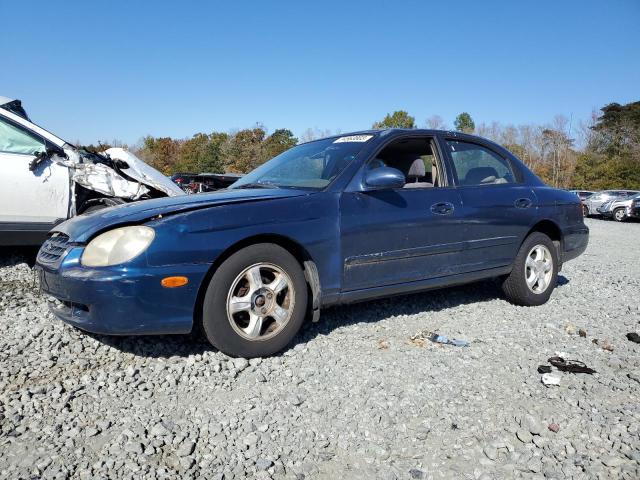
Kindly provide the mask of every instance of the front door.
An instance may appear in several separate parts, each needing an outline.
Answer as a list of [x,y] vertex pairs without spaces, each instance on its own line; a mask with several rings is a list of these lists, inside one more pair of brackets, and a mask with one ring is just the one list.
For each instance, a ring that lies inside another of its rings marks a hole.
[[0,115],[0,203],[0,223],[7,225],[39,225],[46,227],[68,216],[70,194],[69,189],[70,182],[68,168],[45,159],[34,171],[29,170],[36,153],[45,151],[45,139]]
[[447,185],[442,173],[442,164],[439,160],[433,139],[428,137],[414,137],[393,141],[378,153],[375,158],[363,167],[363,171],[380,166],[394,167],[403,172],[408,182],[404,188],[385,190],[344,191],[340,199],[343,270],[343,292],[413,282],[460,273],[458,257],[463,245],[463,227],[461,221],[462,204],[456,189]]

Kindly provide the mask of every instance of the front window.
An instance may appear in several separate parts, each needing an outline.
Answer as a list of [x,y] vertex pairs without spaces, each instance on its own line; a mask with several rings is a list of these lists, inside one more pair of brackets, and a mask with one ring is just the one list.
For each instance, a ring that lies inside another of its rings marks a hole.
[[41,137],[28,133],[22,129],[0,118],[0,152],[30,155],[45,151],[45,145]]
[[230,188],[235,189],[239,188],[284,187],[322,189],[331,183],[354,159],[373,135],[354,135],[315,141],[296,146],[282,153],[251,172],[233,184]]
[[440,187],[444,184],[439,161],[436,155],[437,151],[431,137],[413,137],[398,139],[385,146],[367,166],[368,170],[383,167],[389,167],[397,169],[405,176],[406,182],[403,188],[408,189],[418,189]]

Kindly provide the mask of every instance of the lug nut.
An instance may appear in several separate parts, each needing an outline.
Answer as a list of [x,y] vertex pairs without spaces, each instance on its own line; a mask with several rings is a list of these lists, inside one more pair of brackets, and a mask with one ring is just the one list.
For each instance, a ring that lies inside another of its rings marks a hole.
[[273,297],[272,293],[268,293],[267,296],[268,299],[271,299]]
[[261,314],[262,312],[263,314],[267,313],[267,309],[266,308],[262,308],[261,310]]

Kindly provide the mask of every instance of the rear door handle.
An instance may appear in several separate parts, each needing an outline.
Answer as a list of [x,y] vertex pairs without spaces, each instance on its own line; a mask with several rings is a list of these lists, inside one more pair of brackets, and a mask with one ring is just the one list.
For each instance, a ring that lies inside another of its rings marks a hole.
[[435,214],[442,215],[447,215],[453,213],[454,209],[454,205],[448,202],[441,202],[439,203],[433,204],[430,208],[431,212]]
[[531,199],[527,198],[520,198],[515,201],[514,204],[516,208],[520,208],[524,209],[525,208],[529,208],[532,204],[533,203]]

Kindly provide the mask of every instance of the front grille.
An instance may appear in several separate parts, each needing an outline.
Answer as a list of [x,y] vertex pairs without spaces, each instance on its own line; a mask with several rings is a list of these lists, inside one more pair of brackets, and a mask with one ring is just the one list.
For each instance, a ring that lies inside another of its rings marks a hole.
[[69,240],[68,236],[62,233],[55,232],[49,236],[40,248],[37,258],[39,262],[49,264],[56,263],[66,251]]

